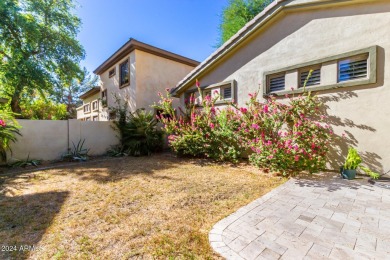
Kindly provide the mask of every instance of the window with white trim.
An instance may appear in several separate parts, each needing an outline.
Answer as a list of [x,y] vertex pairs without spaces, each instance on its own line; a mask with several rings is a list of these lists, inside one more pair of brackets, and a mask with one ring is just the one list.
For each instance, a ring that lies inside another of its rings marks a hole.
[[361,55],[359,56],[353,57],[341,60],[338,61],[338,81],[340,82],[352,80],[355,80],[363,78],[367,78],[368,74],[368,55]]
[[107,89],[106,89],[102,91],[101,94],[102,107],[107,107]]
[[94,111],[98,110],[98,101],[96,100],[92,102],[92,110]]
[[90,111],[90,104],[88,103],[89,104],[85,104],[83,108],[84,113],[89,113]]

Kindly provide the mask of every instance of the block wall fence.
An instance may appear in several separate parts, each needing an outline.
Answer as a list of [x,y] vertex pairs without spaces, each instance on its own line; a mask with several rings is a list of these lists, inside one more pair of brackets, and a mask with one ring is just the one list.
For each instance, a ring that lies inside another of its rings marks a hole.
[[117,145],[119,142],[116,131],[112,128],[112,122],[86,121],[72,119],[70,120],[17,120],[22,127],[20,131],[23,136],[18,136],[18,141],[11,144],[12,154],[8,153],[7,160],[12,161],[16,159],[22,160],[30,156],[30,159],[49,160],[59,160],[64,153],[73,148],[72,141],[77,145],[78,142],[85,139],[84,148],[90,149],[89,155],[100,155],[105,154],[108,148],[113,145]]

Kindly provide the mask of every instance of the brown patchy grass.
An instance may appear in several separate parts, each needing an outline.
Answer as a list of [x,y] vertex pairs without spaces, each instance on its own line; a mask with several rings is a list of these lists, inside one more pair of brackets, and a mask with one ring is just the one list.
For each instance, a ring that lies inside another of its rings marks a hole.
[[[216,164],[206,160],[177,159],[168,153],[149,157],[135,158],[122,158],[84,164],[73,164],[68,167],[0,177],[0,246],[17,246],[17,250],[12,252],[0,251],[0,259],[14,258],[19,259],[142,259],[215,259],[220,257],[212,251],[208,241],[208,233],[216,222],[285,181],[281,178],[269,176],[246,165],[236,167],[225,164]],[[20,250],[21,245],[34,246],[40,250]]]

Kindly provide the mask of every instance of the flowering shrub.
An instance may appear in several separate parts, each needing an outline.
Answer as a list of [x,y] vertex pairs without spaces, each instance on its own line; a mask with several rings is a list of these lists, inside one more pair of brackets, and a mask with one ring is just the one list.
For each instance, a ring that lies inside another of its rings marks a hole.
[[180,155],[189,155],[199,157],[206,157],[221,161],[229,161],[236,162],[241,155],[241,148],[235,130],[239,125],[239,118],[232,107],[222,110],[216,109],[215,104],[217,97],[212,99],[210,96],[205,96],[202,101],[200,106],[196,105],[195,98],[193,94],[186,100],[184,109],[179,107],[178,111],[172,107],[172,99],[168,89],[166,98],[160,93],[161,100],[155,107],[164,111],[164,115],[170,116],[157,116],[159,120],[163,122],[165,130],[168,135],[169,143],[172,149]]
[[14,135],[20,135],[19,128],[19,126],[13,117],[13,114],[5,111],[0,110],[0,159],[5,160],[6,160],[6,151],[11,149],[10,148],[10,143],[16,141],[16,136]]
[[243,146],[249,147],[253,152],[249,157],[250,162],[257,166],[267,168],[287,174],[290,170],[295,171],[307,170],[311,172],[316,172],[325,167],[325,157],[328,150],[328,144],[331,132],[328,125],[323,123],[325,117],[318,116],[322,104],[317,97],[308,93],[305,95],[297,97],[291,96],[287,104],[278,103],[275,98],[270,98],[267,103],[260,103],[256,101],[256,95],[251,95],[247,108],[240,108],[242,115],[242,122],[238,132],[243,138]]
[[[262,168],[266,168],[286,174],[304,170],[311,172],[316,172],[325,167],[325,158],[328,151],[329,138],[332,133],[329,126],[324,123],[325,116],[320,116],[320,109],[322,105],[318,98],[309,92],[297,97],[290,96],[287,103],[278,102],[274,96],[263,103],[257,101],[257,94],[250,94],[250,100],[245,107],[239,107],[232,103],[223,109],[215,108],[215,102],[219,97],[212,98],[208,96],[202,98],[201,106],[196,106],[194,94],[190,96],[183,109],[179,107],[177,112],[172,106],[172,99],[168,90],[165,98],[160,92],[161,101],[155,107],[164,111],[168,117],[158,117],[163,123],[169,139],[169,144],[176,153],[197,156],[203,156],[218,160],[224,160],[236,162],[244,152],[250,151],[249,159],[252,164]],[[197,83],[199,94],[201,92]]]

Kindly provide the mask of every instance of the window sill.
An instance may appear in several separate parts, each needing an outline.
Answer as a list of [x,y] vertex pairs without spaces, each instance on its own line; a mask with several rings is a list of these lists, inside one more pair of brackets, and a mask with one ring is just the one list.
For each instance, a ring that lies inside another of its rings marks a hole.
[[124,84],[118,87],[121,89],[124,88],[131,85],[129,84],[131,83],[127,83],[125,84]]
[[[327,85],[323,85],[306,87],[306,92],[312,91],[313,92],[329,90],[334,89],[344,88],[362,85],[364,85],[376,83],[376,77],[371,77],[373,78],[347,81],[341,82],[335,84]],[[285,90],[263,94],[263,97],[276,96],[281,96],[293,94],[299,94],[304,93],[304,91],[303,87],[293,90]]]

